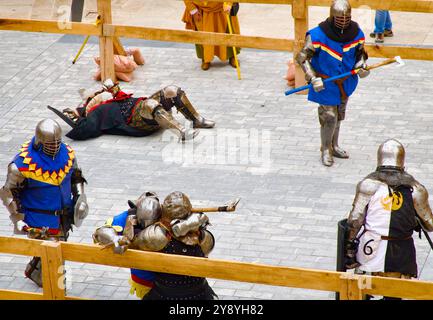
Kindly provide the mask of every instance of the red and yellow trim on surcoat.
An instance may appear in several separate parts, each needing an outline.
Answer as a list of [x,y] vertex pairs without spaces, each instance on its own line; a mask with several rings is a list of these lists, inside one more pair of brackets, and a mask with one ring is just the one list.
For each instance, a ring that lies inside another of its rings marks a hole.
[[30,144],[30,141],[23,143],[19,156],[23,159],[23,163],[27,165],[27,167],[19,168],[22,175],[26,178],[32,179],[41,182],[57,186],[61,185],[63,180],[69,172],[71,170],[75,156],[74,150],[70,146],[66,144],[65,145],[68,151],[68,156],[69,158],[63,168],[56,170],[45,170],[36,163],[32,162],[34,160],[30,157],[28,157],[29,153],[28,149]]

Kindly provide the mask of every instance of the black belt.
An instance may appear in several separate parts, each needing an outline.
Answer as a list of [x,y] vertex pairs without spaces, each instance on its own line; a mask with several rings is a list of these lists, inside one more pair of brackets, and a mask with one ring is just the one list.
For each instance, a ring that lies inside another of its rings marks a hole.
[[38,213],[46,214],[51,215],[58,216],[63,215],[67,215],[69,210],[66,208],[59,210],[47,210],[39,209],[29,208],[25,208],[26,210]]
[[381,239],[384,240],[394,241],[403,240],[408,240],[412,238],[412,236],[410,236],[403,238],[397,238],[385,236],[381,236]]
[[201,278],[198,282],[189,283],[186,285],[179,285],[175,286],[165,285],[166,283],[155,280],[153,289],[157,291],[160,295],[164,296],[179,297],[185,297],[198,295],[202,294],[205,290],[207,288],[208,284],[205,278]]

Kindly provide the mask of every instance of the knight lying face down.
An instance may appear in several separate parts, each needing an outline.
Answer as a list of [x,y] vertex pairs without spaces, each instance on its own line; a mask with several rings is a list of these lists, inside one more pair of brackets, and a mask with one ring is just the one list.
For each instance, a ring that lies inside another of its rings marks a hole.
[[[118,84],[109,79],[104,82],[102,90],[95,93],[86,99],[82,105],[74,110],[67,108],[62,112],[49,106],[47,106],[73,128],[65,136],[75,140],[84,140],[97,137],[104,134],[124,135],[140,137],[150,135],[162,128],[172,130],[182,141],[192,139],[198,134],[197,128],[211,128],[215,127],[215,122],[202,117],[193,106],[182,89],[174,85],[168,86],[148,97],[135,98],[121,90]],[[173,106],[187,119],[192,121],[192,128],[186,128],[172,116],[172,111]]]

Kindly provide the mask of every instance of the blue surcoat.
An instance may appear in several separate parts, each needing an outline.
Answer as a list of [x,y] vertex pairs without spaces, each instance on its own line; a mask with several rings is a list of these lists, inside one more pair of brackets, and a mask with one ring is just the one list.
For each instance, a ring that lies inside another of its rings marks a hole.
[[71,177],[73,173],[74,152],[70,146],[62,143],[59,151],[54,158],[48,156],[40,149],[34,148],[34,138],[29,142],[23,144],[19,154],[16,155],[12,162],[16,165],[21,174],[26,178],[25,186],[18,196],[23,212],[25,216],[24,220],[29,226],[38,228],[47,227],[51,229],[59,229],[60,225],[60,216],[42,213],[38,210],[53,212],[59,210],[67,209],[72,215],[73,207],[73,203],[71,185]]
[[[362,45],[365,41],[364,33],[359,29],[357,36],[349,42],[338,42],[329,38],[319,26],[317,26],[306,33],[311,36],[312,43],[315,49],[315,53],[311,61],[312,66],[318,76],[324,75],[327,77],[331,77],[352,71],[356,63],[356,54],[358,47]],[[308,100],[324,105],[341,105],[341,93],[336,83],[329,82],[325,84],[325,89],[319,92],[309,89]],[[343,87],[346,95],[349,96],[354,92],[358,83],[358,75],[350,75],[343,83]]]

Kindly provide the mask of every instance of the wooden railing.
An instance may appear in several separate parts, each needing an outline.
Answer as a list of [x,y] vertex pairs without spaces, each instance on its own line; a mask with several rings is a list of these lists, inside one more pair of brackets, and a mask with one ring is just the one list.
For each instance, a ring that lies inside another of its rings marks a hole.
[[227,280],[279,286],[336,292],[340,292],[340,299],[347,300],[360,300],[366,294],[414,299],[433,299],[433,282],[355,275],[348,273],[331,271],[295,268],[214,259],[210,259],[131,250],[120,256],[113,253],[109,250],[101,250],[100,246],[62,242],[54,242],[8,237],[0,237],[0,253],[14,254],[30,256],[40,256],[42,263],[43,293],[36,293],[6,290],[0,290],[0,299],[63,299],[72,300],[81,299],[80,297],[66,296],[63,284],[65,276],[63,272],[65,260],[70,261],[127,268],[133,268],[159,272],[171,273]]
[[[293,39],[246,36],[184,30],[176,30],[119,25],[112,24],[111,0],[97,0],[98,12],[101,18],[101,25],[97,26],[85,23],[72,23],[68,29],[59,27],[58,23],[53,21],[9,19],[0,19],[0,30],[8,30],[55,33],[87,35],[99,36],[102,75],[102,79],[110,78],[115,79],[113,53],[125,54],[118,37],[137,38],[152,40],[220,45],[272,50],[293,51],[295,55],[303,47],[305,34],[308,29],[308,6],[321,6],[330,7],[331,0],[237,0],[242,3],[269,4],[291,5],[294,24],[295,35]],[[423,13],[433,13],[433,0],[350,0],[352,7],[368,7],[372,9],[379,9]],[[433,60],[433,49],[424,47],[414,46],[370,45],[366,48],[371,57],[393,57],[398,55],[405,59]],[[304,83],[304,76],[300,67],[296,65],[296,85],[298,86]],[[226,0],[212,0],[220,3]]]

